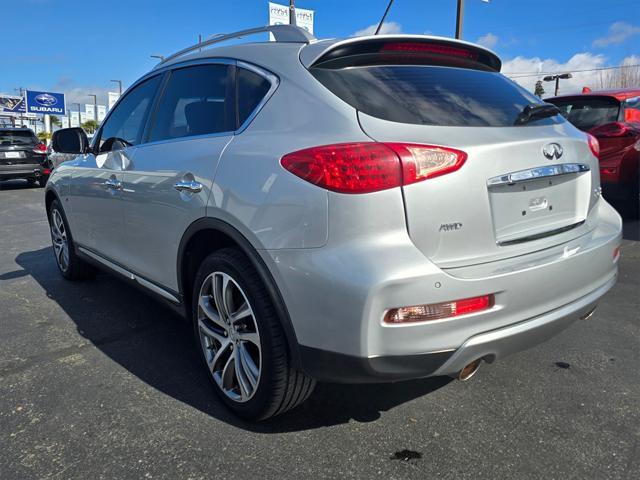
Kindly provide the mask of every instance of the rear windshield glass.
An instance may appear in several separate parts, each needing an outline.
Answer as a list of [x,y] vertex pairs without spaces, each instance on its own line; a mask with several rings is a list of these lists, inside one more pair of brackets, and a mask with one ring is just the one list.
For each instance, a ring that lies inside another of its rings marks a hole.
[[29,145],[37,143],[37,139],[33,133],[29,130],[20,131],[12,130],[0,130],[0,146],[23,145]]
[[560,108],[563,116],[579,129],[586,131],[598,126],[608,123],[614,122],[618,120],[620,105],[617,99],[609,97],[593,97],[586,96],[578,98],[554,99],[548,101],[554,104]]
[[[539,99],[499,73],[468,69],[437,66],[388,65],[332,69],[312,68],[311,73],[332,92],[357,109],[369,115],[394,122],[427,125],[450,126],[482,126],[499,127],[512,126],[524,108],[531,103],[540,103]],[[527,125],[537,125],[559,123],[563,121],[560,115],[530,121]]]

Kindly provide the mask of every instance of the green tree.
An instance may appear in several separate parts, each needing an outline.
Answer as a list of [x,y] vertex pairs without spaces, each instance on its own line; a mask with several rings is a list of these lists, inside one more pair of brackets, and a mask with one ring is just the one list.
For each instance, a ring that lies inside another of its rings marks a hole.
[[52,126],[61,126],[62,124],[61,120],[56,116],[54,115],[50,115],[50,122]]
[[542,97],[545,93],[542,82],[541,80],[538,80],[535,85],[535,89],[534,94],[539,97],[542,98]]
[[98,123],[94,120],[90,119],[92,120],[88,120],[81,125],[82,128],[89,133],[93,133],[97,130],[98,126]]

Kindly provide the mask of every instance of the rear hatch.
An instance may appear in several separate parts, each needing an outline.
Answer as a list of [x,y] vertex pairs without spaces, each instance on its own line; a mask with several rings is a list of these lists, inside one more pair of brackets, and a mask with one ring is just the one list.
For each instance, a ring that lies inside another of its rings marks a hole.
[[500,62],[491,52],[469,44],[430,39],[372,38],[352,52],[345,45],[320,57],[310,69],[311,73],[331,91],[356,108],[363,131],[375,141],[448,147],[464,152],[467,158],[459,169],[402,187],[409,235],[416,246],[435,263],[444,268],[476,264],[528,253],[566,242],[590,230],[589,213],[598,198],[599,179],[596,159],[592,153],[585,135],[549,109],[539,116],[526,114],[526,106],[538,106],[541,101],[498,73]]
[[34,150],[40,142],[30,129],[0,129],[0,165],[24,165],[39,164],[43,155],[34,154]]

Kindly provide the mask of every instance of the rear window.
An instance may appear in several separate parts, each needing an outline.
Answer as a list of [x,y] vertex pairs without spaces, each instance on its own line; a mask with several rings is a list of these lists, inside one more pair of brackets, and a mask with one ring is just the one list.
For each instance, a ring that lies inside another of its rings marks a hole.
[[559,99],[553,99],[548,101],[559,107],[563,116],[576,127],[584,131],[587,131],[595,127],[608,123],[617,121],[619,116],[620,104],[617,99],[610,97],[598,97],[584,96],[582,97]]
[[[357,109],[369,115],[386,120],[402,123],[443,126],[498,127],[513,126],[523,109],[533,103],[540,103],[539,99],[499,73],[480,70],[439,66],[399,65],[387,65],[336,69],[310,68],[311,73],[332,92]],[[530,121],[527,125],[555,124],[563,121],[560,115]]]
[[38,142],[38,140],[31,130],[17,131],[19,130],[0,130],[0,146],[25,145],[30,145]]

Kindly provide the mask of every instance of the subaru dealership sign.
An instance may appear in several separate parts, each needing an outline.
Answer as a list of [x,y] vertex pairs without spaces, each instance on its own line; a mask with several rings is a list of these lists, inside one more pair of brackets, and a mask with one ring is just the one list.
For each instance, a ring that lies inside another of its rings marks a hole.
[[65,115],[65,99],[64,94],[60,93],[33,91],[27,90],[26,93],[26,103],[27,113],[42,114]]

